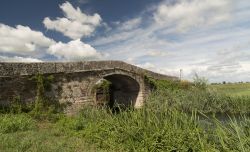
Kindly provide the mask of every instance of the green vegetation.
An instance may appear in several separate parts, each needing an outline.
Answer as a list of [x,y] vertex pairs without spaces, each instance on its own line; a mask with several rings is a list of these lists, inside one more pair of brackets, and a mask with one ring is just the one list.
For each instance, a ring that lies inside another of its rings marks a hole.
[[[167,110],[168,104],[163,105],[147,105],[145,108],[137,110],[128,110],[114,115],[105,109],[87,108],[83,110],[80,114],[74,117],[63,116],[57,122],[40,122],[36,120],[35,129],[32,122],[25,123],[24,127],[17,125],[17,129],[6,131],[0,133],[0,150],[3,151],[102,151],[189,151],[250,151],[250,127],[250,119],[245,117],[240,121],[232,119],[227,125],[212,117],[209,122],[203,123],[195,112],[191,115],[175,110]],[[19,118],[16,118],[9,121],[18,121]],[[30,118],[26,114],[28,121]],[[9,126],[5,128],[13,128]],[[19,117],[17,115],[12,117]]]
[[[53,112],[45,117],[38,117],[30,112],[27,114],[20,112],[20,106],[14,106],[14,114],[4,114],[0,115],[0,151],[101,151],[198,151],[241,151],[245,152],[250,151],[250,120],[249,115],[250,111],[250,101],[248,97],[233,97],[222,94],[215,90],[208,87],[203,78],[196,77],[194,83],[184,81],[180,82],[178,81],[156,80],[146,77],[145,79],[151,86],[154,90],[143,108],[139,109],[129,108],[113,115],[112,110],[105,107],[86,107],[77,115],[72,117],[66,116],[59,111]],[[229,120],[225,122],[216,118],[216,113],[231,114],[223,116]],[[44,114],[46,110],[38,110],[37,114],[39,116]],[[47,106],[46,105],[42,99],[42,109]],[[238,117],[232,114],[241,114]],[[213,116],[206,116],[211,114]]]
[[250,96],[232,96],[222,93],[215,88],[211,88],[207,83],[206,79],[195,76],[193,84],[189,82],[184,81],[178,82],[180,81],[155,80],[148,78],[147,79],[150,83],[152,87],[157,89],[153,92],[150,97],[150,102],[159,103],[165,103],[169,105],[168,109],[174,109],[180,111],[186,112],[187,113],[191,113],[192,111],[196,111],[207,114],[214,114],[218,113],[229,114],[250,114]]
[[151,101],[162,103],[166,103],[169,105],[168,109],[174,109],[185,112],[190,113],[195,110],[206,114],[216,113],[233,114],[249,114],[250,112],[250,98],[248,97],[234,97],[226,96],[219,94],[216,92],[212,90],[201,90],[194,88],[188,90],[162,91],[158,91],[153,93],[151,97]]
[[10,133],[20,131],[24,131],[34,129],[36,125],[34,120],[28,115],[24,114],[15,115],[9,114],[5,114],[7,115],[0,115],[0,133]]
[[[17,131],[8,133],[4,133],[0,132],[0,151],[3,152],[11,152],[15,151],[26,152],[26,151],[31,152],[74,152],[78,151],[83,152],[95,151],[101,151],[101,149],[99,150],[92,144],[92,145],[87,144],[87,142],[85,142],[85,138],[83,138],[80,136],[75,136],[60,132],[52,123],[48,122],[37,122],[36,120],[35,124],[36,124],[35,128],[26,129],[25,131],[20,129]],[[17,114],[16,117],[18,117]],[[19,120],[14,120],[17,121]]]
[[209,86],[212,88],[215,88],[217,90],[221,93],[232,96],[250,96],[250,83],[230,83],[226,84],[218,84]]
[[108,103],[110,99],[110,88],[112,84],[107,80],[103,79],[93,87],[92,92],[96,94],[96,99],[97,97],[96,102],[98,103],[95,103],[102,106],[106,106],[111,103]]
[[37,84],[36,99],[33,104],[30,105],[31,109],[30,114],[37,119],[43,119],[47,118],[50,119],[53,113],[54,114],[59,113],[63,111],[63,108],[67,105],[61,104],[57,101],[57,100],[50,96],[46,96],[46,92],[50,91],[51,89],[51,82],[53,81],[54,77],[52,76],[48,76],[46,77],[42,75],[39,74],[32,78],[33,79],[35,80]]

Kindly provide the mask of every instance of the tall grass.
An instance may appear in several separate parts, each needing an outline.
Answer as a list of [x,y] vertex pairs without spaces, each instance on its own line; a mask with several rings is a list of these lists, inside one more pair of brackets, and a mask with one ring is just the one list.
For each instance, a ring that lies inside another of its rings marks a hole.
[[250,97],[245,96],[233,97],[232,97],[217,93],[216,90],[209,89],[205,90],[200,90],[196,88],[191,88],[187,90],[180,90],[180,89],[172,91],[167,89],[165,90],[158,90],[152,93],[151,97],[150,98],[151,102],[158,103],[166,103],[170,106],[168,108],[176,109],[180,111],[189,112],[196,110],[203,113],[214,113],[235,114],[250,114]]
[[180,111],[189,112],[196,110],[203,113],[213,113],[236,114],[250,114],[250,96],[230,96],[225,94],[219,93],[217,89],[208,87],[206,78],[200,78],[196,76],[193,83],[180,81],[156,80],[148,78],[148,80],[154,89],[150,97],[150,102],[159,103],[165,102],[170,106],[168,108],[176,109]]
[[[63,115],[59,115],[55,121],[51,121],[46,136],[54,136],[51,140],[56,139],[61,141],[65,147],[57,150],[79,151],[71,147],[75,146],[78,147],[79,143],[70,142],[70,146],[66,144],[67,139],[72,139],[73,136],[76,141],[83,141],[95,146],[98,150],[111,151],[199,151],[241,151],[246,152],[250,151],[250,119],[248,115],[243,115],[249,112],[249,98],[233,98],[216,93],[216,91],[209,89],[202,83],[198,87],[188,83],[182,84],[178,82],[162,81],[154,81],[152,83],[154,90],[146,102],[143,108],[139,109],[134,109],[131,107],[114,114],[111,109],[96,107],[85,107],[78,115],[71,117]],[[34,133],[29,133],[32,129],[36,128],[35,124],[38,124],[38,120],[43,121],[34,117],[35,121],[28,115],[19,114],[17,115],[10,114],[0,116],[0,131],[0,139],[4,139],[13,132],[25,132],[29,135]],[[237,119],[232,116],[227,118],[230,120],[226,122],[221,121],[215,117],[208,117],[207,113],[219,113],[217,112],[232,114],[241,113],[241,119]],[[37,139],[29,138],[36,141],[33,145],[30,141],[27,149],[32,150],[41,148],[37,142],[41,143],[47,139],[40,134]],[[52,144],[45,144],[44,151],[48,151],[54,148]],[[16,150],[18,145],[14,145],[12,150]],[[3,147],[6,148],[8,144],[2,143]],[[26,150],[23,146],[21,150]],[[44,130],[39,127],[38,130]]]
[[169,110],[167,104],[161,104],[159,105],[149,105],[142,109],[134,110],[127,110],[115,115],[104,109],[90,109],[82,111],[77,117],[62,119],[56,125],[58,129],[70,135],[81,136],[85,138],[90,143],[96,144],[99,148],[108,150],[119,151],[234,151],[249,151],[250,147],[249,143],[250,139],[250,130],[249,126],[250,119],[246,117],[240,121],[232,119],[229,123],[225,124],[215,118],[211,118],[211,124],[203,124],[201,120],[199,120],[199,116],[195,111],[191,115],[172,109]]
[[0,134],[3,133],[10,133],[19,131],[23,131],[35,129],[36,127],[35,121],[29,116],[25,114],[14,115],[12,114],[3,114],[5,115],[0,115]]
[[58,129],[67,133],[82,136],[88,140],[88,142],[97,144],[102,149],[117,151],[250,151],[250,120],[248,116],[242,114],[242,119],[234,119],[228,116],[229,122],[224,122],[219,120],[214,117],[207,117],[205,113],[244,113],[249,112],[248,106],[249,98],[232,98],[218,94],[215,91],[207,89],[203,83],[200,83],[203,87],[195,87],[191,86],[183,88],[178,82],[157,81],[153,92],[143,108],[139,109],[128,108],[127,110],[114,114],[109,110],[102,108],[85,108],[77,117],[71,118],[64,118],[57,122]]

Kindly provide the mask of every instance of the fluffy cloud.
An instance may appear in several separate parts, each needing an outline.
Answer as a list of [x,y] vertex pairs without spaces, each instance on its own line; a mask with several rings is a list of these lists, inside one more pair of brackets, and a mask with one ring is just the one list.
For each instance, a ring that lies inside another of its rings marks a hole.
[[146,63],[135,65],[145,69],[153,71],[159,73],[167,75],[175,76],[179,75],[179,69],[175,68],[164,67],[156,66],[155,64],[148,62],[144,62]]
[[93,47],[88,44],[83,43],[80,39],[74,40],[67,43],[58,42],[58,43],[51,39],[44,36],[41,32],[32,30],[26,26],[19,25],[14,28],[0,23],[0,61],[3,62],[42,62],[38,59],[35,59],[43,56],[50,55],[57,57],[58,59],[67,60],[96,59],[102,57]]
[[42,32],[32,30],[28,27],[26,26],[18,25],[14,28],[0,23],[0,52],[10,53],[15,54],[28,54],[32,52],[43,50],[45,49],[52,44],[55,43],[52,39],[45,37]]
[[[157,72],[169,75],[179,75],[179,70],[183,69],[183,78],[192,80],[193,73],[196,72],[201,76],[207,77],[211,82],[232,81],[249,81],[250,56],[249,52],[250,48],[249,42],[250,36],[250,31],[247,25],[250,12],[249,8],[250,4],[246,1],[220,0],[165,0],[152,8],[144,14],[142,13],[138,16],[122,22],[118,22],[112,26],[112,30],[108,30],[104,32],[103,37],[97,37],[89,43],[104,52],[110,54],[109,59],[125,60],[132,64]],[[9,47],[22,46],[26,52],[26,56],[19,52],[20,56],[11,54],[13,57],[0,57],[0,61],[15,60],[31,60],[38,57],[31,55],[27,56],[27,51],[29,54],[33,50],[40,50],[40,48],[48,48],[47,55],[52,55],[56,57],[60,60],[70,60],[95,59],[104,56],[99,54],[93,47],[80,41],[79,38],[88,36],[92,34],[97,26],[101,25],[101,18],[97,13],[91,16],[85,14],[78,8],[74,8],[70,3],[66,2],[60,6],[64,13],[64,17],[55,19],[45,18],[44,21],[45,26],[49,29],[58,31],[75,40],[66,43],[58,42],[60,43],[51,42],[42,46],[40,42],[36,44],[32,41],[20,41],[24,38],[15,39],[12,41],[5,40],[6,42],[19,43],[8,45]],[[0,55],[10,55],[5,46],[5,51],[0,50]],[[7,36],[1,36],[0,48],[4,46],[2,39]],[[247,44],[241,47],[233,47],[241,44]],[[111,29],[106,23],[107,29]],[[32,40],[36,40],[39,38],[32,38]],[[19,28],[14,28],[8,27],[16,30]]]
[[[152,8],[149,12],[138,17],[140,19],[139,26],[134,26],[129,30],[126,28],[114,27],[111,32],[102,37],[99,37],[90,43],[96,45],[104,51],[110,53],[111,59],[116,59],[123,60],[147,69],[165,74],[175,75],[179,76],[179,70],[183,69],[184,78],[192,80],[194,72],[206,77],[212,82],[219,81],[249,81],[249,63],[250,59],[249,52],[250,48],[249,37],[250,31],[247,25],[249,22],[248,18],[250,13],[249,8],[250,4],[245,1],[221,0],[181,0],[173,1],[165,0]],[[123,23],[136,23],[133,18]],[[248,44],[240,48],[234,46]],[[228,50],[223,52],[219,50]],[[118,25],[122,25],[121,23],[118,22]]]
[[154,69],[155,67],[155,65],[151,63],[147,62],[146,63],[137,65],[138,66],[142,68],[144,68],[150,70]]
[[66,17],[60,18],[56,18],[58,19],[52,20],[48,17],[45,18],[43,22],[46,28],[48,29],[57,31],[62,33],[66,36],[72,39],[77,39],[91,35],[95,30],[95,28],[101,24],[101,20],[102,20],[99,14],[95,13],[94,15],[88,15],[82,12],[80,8],[79,7],[75,8],[68,2],[66,2],[59,6],[63,12],[65,16]]
[[162,24],[163,26],[170,25],[168,26],[174,25],[178,31],[185,31],[191,28],[202,26],[206,26],[216,24],[227,20],[230,19],[230,8],[232,3],[231,0],[180,0],[173,4],[169,4],[165,2],[160,5],[154,15],[154,20],[155,18],[156,22]]
[[48,53],[57,57],[60,59],[73,60],[93,59],[97,59],[101,57],[101,54],[99,53],[92,47],[88,44],[83,43],[80,39],[76,39],[78,40],[73,40],[67,43],[64,43],[60,42],[56,44],[50,46],[48,50]]
[[0,56],[0,62],[43,62],[41,60],[29,57],[25,57],[27,58],[23,57],[16,56],[12,57]]
[[64,60],[73,60],[92,59],[96,59],[101,57],[100,53],[97,52],[93,47],[88,44],[83,43],[80,39],[81,37],[90,35],[101,22],[101,17],[97,14],[90,16],[82,13],[79,7],[75,8],[68,2],[64,2],[60,7],[64,13],[65,17],[63,18],[58,18],[55,20],[51,20],[49,17],[45,18],[43,22],[48,29],[52,29],[61,32],[65,35],[73,39],[77,39],[66,43],[56,42],[52,39],[48,38],[41,32],[32,30],[27,26],[17,25],[16,27],[12,27],[0,23],[0,61],[5,62],[41,62],[41,60],[37,59],[46,56],[53,56],[59,59]]

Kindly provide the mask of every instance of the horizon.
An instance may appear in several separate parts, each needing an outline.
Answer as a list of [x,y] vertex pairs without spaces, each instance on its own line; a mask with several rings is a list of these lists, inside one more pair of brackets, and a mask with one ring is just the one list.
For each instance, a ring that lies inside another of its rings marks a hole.
[[97,60],[117,60],[132,64],[151,71],[167,75],[178,76],[181,68],[183,70],[182,77],[184,79],[191,80],[196,72],[200,76],[208,78],[210,83],[219,82],[250,82],[250,20],[250,3],[245,0],[233,1],[235,0],[161,0],[139,0],[135,2],[131,0],[118,2],[114,0],[101,1],[95,0],[62,0],[56,1],[42,0],[26,0],[22,1],[8,0],[1,0],[0,5],[0,62],[66,62]]

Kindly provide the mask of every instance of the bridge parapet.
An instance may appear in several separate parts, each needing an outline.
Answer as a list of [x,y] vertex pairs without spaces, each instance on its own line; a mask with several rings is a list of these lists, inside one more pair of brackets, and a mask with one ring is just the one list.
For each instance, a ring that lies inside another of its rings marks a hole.
[[60,103],[71,102],[73,107],[78,107],[83,104],[97,104],[102,97],[100,97],[100,92],[93,92],[93,89],[100,80],[106,79],[112,83],[112,88],[110,94],[112,94],[112,99],[110,96],[109,102],[117,101],[126,104],[132,102],[135,107],[139,107],[142,106],[146,98],[150,92],[150,86],[146,80],[145,82],[145,75],[158,79],[177,79],[176,77],[168,76],[160,74],[147,70],[138,67],[121,61],[85,61],[83,62],[53,62],[31,63],[0,63],[0,105],[9,105],[15,96],[19,96],[22,101],[27,102],[31,102],[35,101],[36,93],[36,84],[35,80],[31,79],[33,75],[37,74],[48,75],[53,75],[54,79],[52,83],[52,87],[50,91],[45,94],[49,95],[52,98],[58,100]]
[[96,70],[115,69],[121,69],[132,72],[132,73],[143,74],[153,77],[156,79],[176,79],[176,77],[170,76],[168,76],[150,71],[121,61],[84,61],[80,62],[53,62],[31,63],[8,63],[4,62],[0,63],[0,77],[10,76],[27,75],[34,75],[38,73],[43,74],[67,73],[71,73]]

